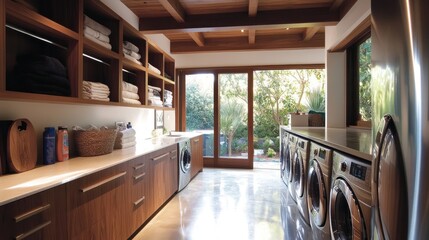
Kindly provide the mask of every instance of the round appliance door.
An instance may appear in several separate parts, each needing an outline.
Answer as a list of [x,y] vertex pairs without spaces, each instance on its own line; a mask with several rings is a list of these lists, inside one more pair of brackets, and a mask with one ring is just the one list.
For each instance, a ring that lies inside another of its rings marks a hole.
[[294,160],[294,185],[295,189],[296,197],[302,197],[304,192],[304,182],[305,182],[303,178],[305,177],[304,166],[304,164],[301,152],[300,151],[296,151],[295,157]]
[[408,230],[408,206],[407,197],[406,178],[404,170],[404,163],[402,157],[399,140],[393,120],[390,116],[385,116],[384,120],[381,124],[375,141],[376,145],[374,153],[375,157],[373,172],[372,186],[373,206],[373,214],[376,226],[373,229],[374,238],[383,239],[406,239]]
[[314,159],[310,161],[307,192],[309,212],[312,220],[317,226],[321,227],[325,224],[327,208],[327,193],[322,171],[319,164],[317,160]]
[[289,152],[290,153],[286,155],[285,164],[286,173],[286,177],[289,183],[291,183],[293,180],[293,159],[295,158],[296,150],[294,154],[291,150],[290,152],[290,146],[288,143]]
[[352,240],[359,239],[369,239],[366,235],[365,226],[361,211],[360,210],[358,200],[351,189],[347,182],[342,179],[338,178],[332,185],[330,201],[331,235],[332,239],[348,239]]
[[187,148],[188,147],[183,147],[181,151],[180,164],[181,171],[184,173],[188,173],[186,172],[190,171],[191,165],[191,157],[190,153]]

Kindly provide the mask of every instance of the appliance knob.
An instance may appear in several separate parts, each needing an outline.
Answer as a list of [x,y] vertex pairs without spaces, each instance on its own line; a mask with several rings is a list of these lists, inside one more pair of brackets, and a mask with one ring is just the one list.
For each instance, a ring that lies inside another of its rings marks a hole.
[[314,151],[314,155],[317,156],[318,154],[318,150],[316,148]]
[[347,166],[346,162],[342,162],[341,165],[341,171],[345,172],[347,168]]

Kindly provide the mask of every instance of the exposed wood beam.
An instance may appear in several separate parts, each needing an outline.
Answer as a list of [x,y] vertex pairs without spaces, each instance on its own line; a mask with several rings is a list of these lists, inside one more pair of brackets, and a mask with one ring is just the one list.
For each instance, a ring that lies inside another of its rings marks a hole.
[[205,40],[203,34],[198,32],[192,32],[188,33],[190,36],[194,41],[197,45],[201,47],[205,45]]
[[249,16],[251,17],[255,17],[257,13],[258,5],[258,0],[249,0]]
[[247,37],[236,38],[210,39],[206,39],[204,47],[197,46],[193,41],[179,42],[171,42],[171,47],[170,49],[172,53],[206,52],[215,51],[230,51],[251,50],[274,49],[292,49],[315,48],[323,48],[325,45],[325,37],[324,33],[317,33],[313,38],[307,41],[302,41],[302,34],[269,36],[262,36],[258,37],[258,41],[253,44],[249,44]]
[[169,13],[177,22],[185,22],[185,17],[186,15],[184,10],[182,6],[178,0],[159,0],[159,2]]
[[155,33],[199,32],[204,32],[218,30],[230,30],[258,28],[258,29],[265,28],[305,27],[324,26],[331,26],[336,24],[339,20],[339,14],[336,12],[330,12],[328,8],[313,8],[311,9],[288,9],[284,10],[259,12],[255,17],[249,17],[247,13],[232,13],[197,15],[186,15],[186,22],[178,22],[171,17],[151,18],[140,18],[140,31],[146,34]]
[[303,35],[303,41],[307,41],[309,40],[319,31],[320,27],[310,27],[312,28],[307,28]]
[[330,8],[330,11],[337,11],[340,6],[341,6],[344,1],[345,0],[334,0]]
[[256,36],[256,30],[254,29],[249,29],[248,34],[248,40],[249,44],[255,44]]

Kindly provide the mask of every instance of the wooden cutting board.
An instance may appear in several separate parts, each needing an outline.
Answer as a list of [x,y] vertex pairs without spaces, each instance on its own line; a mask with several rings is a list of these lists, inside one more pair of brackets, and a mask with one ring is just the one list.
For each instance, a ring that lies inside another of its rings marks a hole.
[[9,171],[18,173],[26,171],[32,169],[36,166],[37,158],[37,139],[35,131],[33,126],[29,120],[25,119],[18,119],[11,124],[9,128],[7,143],[7,155],[8,165]]

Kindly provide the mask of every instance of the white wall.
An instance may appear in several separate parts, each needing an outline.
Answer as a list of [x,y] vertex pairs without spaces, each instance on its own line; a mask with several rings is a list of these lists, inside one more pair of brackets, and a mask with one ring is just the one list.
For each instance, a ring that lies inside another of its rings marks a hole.
[[127,7],[119,0],[101,0],[103,3],[114,11],[120,16],[134,27],[137,29],[139,29],[139,18]]

